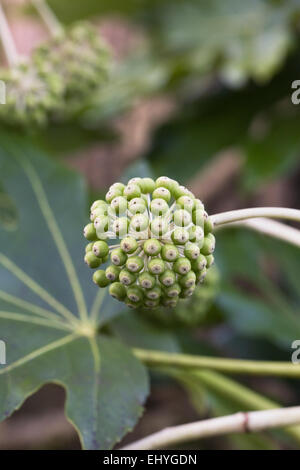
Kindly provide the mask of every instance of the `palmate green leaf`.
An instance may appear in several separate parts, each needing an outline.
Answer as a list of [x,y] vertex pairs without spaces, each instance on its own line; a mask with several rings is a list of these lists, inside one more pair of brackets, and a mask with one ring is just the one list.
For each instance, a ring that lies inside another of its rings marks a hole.
[[90,280],[90,272],[83,262],[84,239],[81,230],[86,221],[86,192],[81,178],[53,162],[28,145],[26,141],[15,136],[1,135],[0,162],[0,173],[3,187],[13,204],[17,213],[17,224],[12,231],[0,222],[0,338],[5,341],[7,348],[7,365],[0,366],[0,420],[8,417],[31,394],[46,382],[56,382],[64,386],[67,392],[66,405],[66,414],[78,431],[83,447],[90,449],[109,449],[136,423],[142,412],[142,406],[148,391],[148,379],[144,368],[123,345],[110,338],[94,334],[99,327],[121,312],[122,306],[111,298],[106,291],[97,289]]

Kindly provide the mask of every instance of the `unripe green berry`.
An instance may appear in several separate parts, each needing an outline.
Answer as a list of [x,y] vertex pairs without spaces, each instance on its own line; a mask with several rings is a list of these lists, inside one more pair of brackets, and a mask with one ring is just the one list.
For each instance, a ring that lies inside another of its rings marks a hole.
[[163,244],[161,255],[162,259],[166,261],[172,262],[176,261],[179,256],[179,252],[176,246],[172,244],[165,244],[164,246]]
[[188,196],[182,196],[178,198],[176,202],[177,206],[189,212],[190,213],[192,212],[195,206],[195,199],[191,198]]
[[109,252],[109,248],[107,243],[104,241],[96,241],[93,245],[93,252],[97,257],[102,258],[106,257],[107,256]]
[[182,298],[186,298],[192,296],[195,290],[195,286],[191,287],[181,290],[183,291],[181,292]]
[[138,302],[142,301],[143,297],[143,291],[140,287],[136,286],[132,286],[127,289],[127,297],[133,302]]
[[113,250],[112,249],[110,257],[113,264],[117,266],[122,266],[126,263],[127,257],[126,252],[125,254],[121,248],[117,248]]
[[142,178],[140,177],[135,177],[131,178],[128,182],[127,185],[133,184],[138,185],[141,189],[140,183],[141,185]]
[[107,208],[107,203],[105,201],[101,200],[98,200],[94,201],[90,209],[91,212],[98,208],[100,208],[102,206],[105,208]]
[[137,250],[138,246],[136,239],[130,236],[128,236],[123,239],[122,240],[120,244],[121,249],[126,253],[131,254]]
[[98,270],[94,272],[93,277],[93,282],[99,286],[99,287],[103,288],[109,285],[110,281],[107,278],[104,270]]
[[158,216],[153,219],[150,224],[150,231],[152,236],[161,237],[167,233],[169,228],[167,220],[162,217]]
[[164,286],[168,287],[174,284],[176,280],[176,276],[174,272],[172,270],[168,269],[167,269],[159,276],[159,280]]
[[128,200],[129,200],[140,197],[141,195],[141,191],[140,187],[136,184],[131,183],[133,184],[128,184],[124,189],[123,195],[126,196]]
[[167,297],[176,297],[180,294],[181,290],[181,288],[179,284],[178,283],[174,283],[173,285],[164,289],[164,291]]
[[204,210],[204,205],[201,200],[197,199],[195,199],[194,202],[194,206],[195,210]]
[[94,224],[94,226],[96,230],[97,236],[99,232],[101,234],[106,232],[109,228],[109,224],[110,222],[109,217],[105,216],[99,216],[95,219]]
[[152,194],[152,199],[162,199],[166,201],[168,203],[171,199],[171,195],[170,191],[166,188],[162,187],[159,187],[154,190]]
[[158,216],[163,215],[168,212],[169,208],[169,206],[167,202],[163,199],[162,198],[152,199],[150,206],[150,210],[152,214]]
[[211,218],[208,217],[206,213],[205,212],[206,216],[204,222],[204,231],[205,235],[207,235],[212,232],[213,232],[214,226],[212,221]]
[[191,214],[187,211],[183,209],[178,209],[180,210],[176,210],[173,215],[174,224],[180,227],[185,227],[189,226],[192,221],[192,219]]
[[143,193],[151,193],[154,191],[155,187],[155,183],[153,179],[149,178],[142,178],[139,184]]
[[84,228],[84,236],[87,240],[92,241],[98,240],[97,239],[97,234],[93,223],[89,223],[91,224],[87,224]]
[[149,272],[153,274],[154,275],[159,275],[165,271],[165,264],[163,260],[159,258],[153,258],[149,261],[148,266]]
[[159,285],[155,285],[153,288],[146,291],[145,290],[145,294],[148,299],[155,300],[159,299],[162,293],[162,290],[160,286]]
[[204,280],[207,274],[207,270],[205,266],[202,270],[196,273],[196,283],[197,285],[202,283]]
[[150,309],[158,307],[159,303],[159,299],[154,299],[156,300],[151,299],[147,299],[147,297],[144,301],[144,303],[145,307],[152,308]]
[[116,189],[120,191],[122,195],[125,187],[125,185],[124,184],[120,182],[117,182],[112,185],[111,185],[109,189],[112,190],[110,189],[116,190]]
[[184,251],[184,255],[190,260],[192,260],[197,259],[200,254],[200,249],[198,244],[188,242],[185,246]]
[[168,177],[164,176],[157,178],[156,183],[155,181],[156,188],[160,188],[161,187],[165,188],[169,190],[172,195],[174,191],[174,187],[175,189],[176,185],[179,186],[177,182]]
[[154,256],[158,255],[161,251],[162,248],[160,242],[156,239],[153,238],[149,239],[144,243],[143,248],[144,252],[149,256]]
[[144,266],[144,262],[142,258],[138,256],[131,256],[133,257],[129,257],[126,262],[126,268],[131,272],[136,273],[140,272],[143,268]]
[[189,239],[189,233],[187,229],[183,228],[177,228],[172,232],[171,237],[173,242],[177,245],[184,245]]
[[187,258],[183,257],[180,258],[174,263],[173,268],[176,273],[183,275],[187,274],[191,269],[191,263]]
[[209,255],[213,253],[215,249],[215,238],[213,234],[209,233],[204,239],[204,241],[201,251],[203,254],[208,256]]
[[110,285],[109,290],[109,292],[112,297],[120,301],[124,300],[126,297],[126,289],[123,284],[122,284],[119,282],[114,282]]
[[105,274],[108,280],[111,282],[117,281],[119,279],[120,269],[119,267],[114,265],[111,265],[107,267],[105,271]]
[[132,273],[126,269],[122,269],[120,272],[119,277],[119,281],[126,286],[128,286],[132,284],[136,281],[136,275]]
[[128,232],[129,220],[125,217],[120,217],[115,220],[114,221],[112,227],[113,232],[120,237],[124,237]]
[[194,271],[190,271],[185,275],[179,277],[179,283],[181,287],[185,288],[189,288],[193,287],[196,283],[196,275]]
[[93,251],[93,248],[94,242],[90,242],[90,243],[86,245],[85,249],[85,253],[87,253]]
[[156,281],[155,277],[148,272],[144,272],[140,274],[138,278],[138,281],[141,287],[145,289],[150,289],[154,287],[156,283]]
[[111,202],[111,206],[114,211],[115,211],[116,215],[125,214],[126,214],[127,206],[127,200],[125,197],[121,196],[116,196]]
[[111,203],[113,199],[114,199],[119,196],[122,196],[122,191],[116,187],[111,187],[107,193],[106,194],[105,198],[108,203]]
[[201,227],[203,230],[204,228],[205,218],[205,214],[204,210],[200,209],[196,209],[198,210],[193,211],[192,216],[192,220],[195,225]]
[[145,231],[149,224],[149,220],[147,215],[141,214],[136,214],[131,218],[130,225],[130,229],[135,231],[137,232]]
[[162,303],[165,307],[170,308],[175,308],[178,302],[178,298],[173,298],[175,297],[169,298],[167,297],[163,299]]
[[101,263],[101,259],[94,255],[91,251],[87,253],[86,254],[84,258],[85,263],[91,268],[93,269],[99,267]]
[[130,201],[128,207],[131,213],[134,214],[141,214],[145,212],[146,210],[146,204],[143,198],[139,197],[141,198],[135,198]]
[[138,302],[135,302],[131,301],[127,296],[124,300],[125,303],[129,308],[136,309],[142,306],[142,300]]
[[101,205],[92,211],[91,210],[90,219],[93,223],[97,217],[102,216],[107,216],[108,214],[108,206]]
[[206,257],[207,262],[207,266],[206,266],[208,270],[211,266],[213,266],[215,259],[214,261],[214,257],[213,255],[209,255],[207,256]]
[[192,226],[188,229],[189,235],[189,240],[192,242],[196,242],[200,247],[200,249],[202,245],[204,240],[204,233],[203,229],[199,226],[194,226],[196,225]]
[[192,267],[193,271],[197,271],[195,272],[201,271],[206,267],[207,263],[206,257],[202,254],[200,254],[197,259],[193,260],[192,263]]

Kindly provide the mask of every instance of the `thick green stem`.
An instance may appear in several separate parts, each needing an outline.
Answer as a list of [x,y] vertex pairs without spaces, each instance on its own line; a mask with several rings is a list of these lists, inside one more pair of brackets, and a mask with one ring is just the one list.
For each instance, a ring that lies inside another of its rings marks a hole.
[[235,359],[226,359],[220,358],[179,354],[148,350],[138,349],[134,349],[133,352],[142,362],[151,367],[177,367],[191,369],[209,369],[232,374],[245,374],[271,376],[275,376],[295,378],[300,378],[300,365],[287,362],[276,362],[258,361]]

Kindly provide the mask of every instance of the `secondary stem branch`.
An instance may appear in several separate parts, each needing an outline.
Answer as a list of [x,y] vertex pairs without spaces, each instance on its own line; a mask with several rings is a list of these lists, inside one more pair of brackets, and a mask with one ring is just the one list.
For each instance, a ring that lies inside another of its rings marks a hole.
[[240,412],[232,415],[200,421],[178,426],[170,427],[124,447],[122,450],[162,449],[168,446],[176,444],[224,434],[253,432],[257,432],[269,429],[291,425],[300,423],[300,407],[291,407],[288,408],[249,412]]
[[51,34],[55,35],[60,34],[63,32],[63,28],[61,24],[57,18],[54,13],[49,7],[45,0],[32,0],[32,2],[41,17],[48,28]]
[[234,222],[222,225],[216,228],[239,227],[245,227],[255,231],[284,241],[292,244],[300,248],[300,230],[297,229],[276,221],[265,218],[257,218],[253,219],[243,220],[236,222]]
[[222,225],[244,220],[251,219],[259,217],[270,218],[275,218],[292,220],[300,222],[300,210],[287,208],[275,207],[261,207],[257,208],[253,208],[237,210],[222,213],[211,216],[213,222],[216,227]]
[[192,369],[209,369],[232,374],[244,374],[287,377],[296,378],[300,378],[300,366],[289,362],[278,362],[256,361],[236,359],[229,359],[181,354],[169,353],[157,351],[138,349],[134,349],[133,352],[142,362],[151,367],[159,367],[168,366]]

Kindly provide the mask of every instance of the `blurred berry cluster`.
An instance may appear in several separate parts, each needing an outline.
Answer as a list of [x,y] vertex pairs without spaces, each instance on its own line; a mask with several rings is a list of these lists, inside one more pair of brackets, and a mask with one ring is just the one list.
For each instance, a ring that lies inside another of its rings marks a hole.
[[21,59],[20,63],[8,69],[0,69],[0,79],[6,83],[6,105],[0,107],[0,119],[12,125],[26,126],[37,125],[44,125],[53,118],[60,119],[68,118],[85,106],[87,101],[91,99],[93,92],[101,86],[107,78],[109,65],[109,54],[98,33],[89,23],[81,22],[66,29],[33,51],[31,58]]
[[[134,308],[143,306],[151,309],[162,305],[166,307],[175,307],[180,299],[192,296],[197,285],[201,284],[205,278],[208,270],[214,262],[215,237],[212,233],[213,227],[211,220],[205,210],[203,203],[187,189],[168,177],[160,177],[155,181],[150,178],[132,178],[127,185],[118,182],[111,186],[104,200],[95,201],[91,208],[90,223],[84,228],[84,235],[90,242],[86,248],[85,262],[92,268],[96,268],[110,260],[111,264],[107,268],[94,271],[93,280],[99,287],[109,286],[109,292],[115,298]],[[109,246],[107,241],[117,239],[117,243]]]

